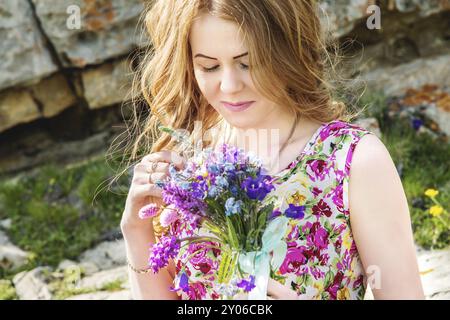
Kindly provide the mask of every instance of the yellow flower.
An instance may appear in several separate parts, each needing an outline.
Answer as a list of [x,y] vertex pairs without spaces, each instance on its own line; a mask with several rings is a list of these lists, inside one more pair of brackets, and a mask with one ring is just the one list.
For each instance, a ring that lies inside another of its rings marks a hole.
[[350,237],[350,233],[348,229],[344,234],[342,238],[342,245],[345,249],[350,250],[351,246],[352,243]]
[[301,194],[297,191],[288,198],[288,202],[297,205],[303,205],[305,202],[306,198],[305,196]]
[[439,191],[434,189],[428,189],[425,191],[425,195],[431,198],[434,198],[437,194],[438,196]]
[[432,206],[429,210],[430,214],[435,217],[441,215],[443,211],[443,207],[442,207],[438,205],[436,205]]
[[346,300],[350,299],[350,295],[349,290],[347,287],[341,288],[343,289],[338,290],[337,295],[337,299],[340,300]]

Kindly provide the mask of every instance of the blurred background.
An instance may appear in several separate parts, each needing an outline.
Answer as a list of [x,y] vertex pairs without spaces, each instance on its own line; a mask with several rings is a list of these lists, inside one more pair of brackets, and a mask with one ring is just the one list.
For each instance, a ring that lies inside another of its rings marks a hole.
[[[130,299],[124,247],[119,225],[129,183],[129,176],[124,175],[114,184],[109,183],[122,167],[120,146],[127,136],[125,121],[130,117],[129,93],[135,57],[150,44],[142,34],[139,19],[146,0],[1,0],[0,5],[0,299]],[[450,0],[342,0],[338,1],[322,0],[323,23],[341,46],[343,57],[337,73],[347,80],[347,89],[337,92],[338,99],[365,110],[355,122],[377,134],[388,148],[399,172],[408,199],[422,280],[427,299],[450,299],[450,145]],[[366,299],[373,298],[369,289]]]

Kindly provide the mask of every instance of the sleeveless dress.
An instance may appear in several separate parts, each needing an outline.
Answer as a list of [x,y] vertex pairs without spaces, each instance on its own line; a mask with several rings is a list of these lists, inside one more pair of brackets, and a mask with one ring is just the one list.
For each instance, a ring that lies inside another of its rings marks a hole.
[[[373,133],[356,125],[340,120],[334,120],[320,126],[295,161],[275,176],[274,188],[262,202],[273,201],[277,210],[289,218],[289,226],[284,236],[288,249],[285,259],[280,267],[271,277],[280,283],[297,292],[299,299],[323,299],[327,300],[364,299],[366,287],[366,277],[351,230],[348,192],[350,167],[354,150],[358,142],[365,134]],[[173,290],[184,299],[220,299],[216,277],[220,261],[220,248],[204,248],[204,243],[182,247],[174,261],[176,268]],[[202,229],[189,231],[189,224],[185,223],[177,227],[180,236],[205,235]],[[181,270],[189,276],[189,289],[187,293],[176,286],[180,279]]]

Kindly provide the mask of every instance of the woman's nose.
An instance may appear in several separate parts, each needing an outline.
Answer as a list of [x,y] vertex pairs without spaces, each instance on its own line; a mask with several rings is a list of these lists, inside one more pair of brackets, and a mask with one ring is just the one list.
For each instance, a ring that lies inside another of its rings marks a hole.
[[240,91],[243,89],[244,83],[240,77],[240,76],[236,70],[231,70],[229,69],[224,71],[222,75],[220,87],[221,91],[228,94]]

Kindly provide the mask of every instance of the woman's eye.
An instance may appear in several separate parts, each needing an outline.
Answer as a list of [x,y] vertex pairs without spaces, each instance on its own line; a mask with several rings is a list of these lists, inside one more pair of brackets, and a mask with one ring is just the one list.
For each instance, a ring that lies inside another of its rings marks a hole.
[[246,70],[249,69],[249,66],[245,64],[242,63],[240,64],[242,69]]
[[[203,67],[203,71],[208,72],[212,72],[216,70],[219,66],[213,66],[215,67],[207,68]],[[240,67],[244,70],[248,70],[249,66],[242,63],[240,63]]]
[[207,72],[211,72],[217,69],[218,67],[219,66],[214,66],[216,67],[208,68],[203,67],[203,71]]

